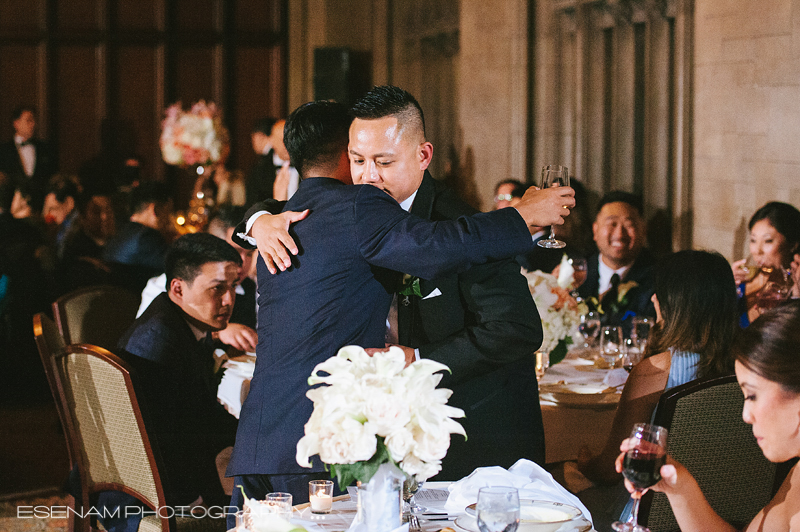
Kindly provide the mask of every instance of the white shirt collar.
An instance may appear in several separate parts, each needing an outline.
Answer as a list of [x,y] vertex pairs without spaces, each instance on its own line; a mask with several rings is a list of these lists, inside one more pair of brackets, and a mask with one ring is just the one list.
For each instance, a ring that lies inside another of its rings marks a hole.
[[410,212],[410,208],[412,207],[413,203],[413,202],[418,191],[418,189],[417,189],[406,199],[404,201],[400,202],[400,207],[406,211],[406,212]]
[[602,259],[602,255],[598,256],[599,265],[598,269],[599,279],[598,294],[601,295],[609,289],[611,285],[611,278],[616,273],[623,280],[626,274],[632,265],[628,265],[616,270],[613,269],[607,265],[605,263]]
[[543,229],[531,235],[533,240],[535,241],[538,239],[542,237],[544,237],[547,232],[547,229]]
[[32,138],[24,139],[19,135],[15,135],[14,138],[15,144],[18,145],[22,144],[24,142],[31,142],[32,140]]
[[273,164],[276,166],[282,166],[288,163],[289,163],[289,161],[285,161],[277,155],[278,154],[273,153]]
[[272,145],[271,142],[267,142],[261,152],[263,155],[267,155],[272,149]]
[[186,321],[186,322],[189,326],[192,332],[198,341],[200,341],[206,338],[208,333],[199,329],[187,320]]

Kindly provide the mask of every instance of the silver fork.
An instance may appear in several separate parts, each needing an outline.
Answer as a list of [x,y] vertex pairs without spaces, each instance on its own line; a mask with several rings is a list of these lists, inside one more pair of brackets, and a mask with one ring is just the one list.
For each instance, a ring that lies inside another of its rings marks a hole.
[[417,515],[413,514],[409,514],[409,532],[421,532],[421,527]]

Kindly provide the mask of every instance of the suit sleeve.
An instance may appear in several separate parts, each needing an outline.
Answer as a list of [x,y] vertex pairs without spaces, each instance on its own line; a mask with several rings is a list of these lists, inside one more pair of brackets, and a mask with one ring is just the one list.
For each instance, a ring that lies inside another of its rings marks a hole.
[[243,219],[235,228],[232,237],[233,242],[246,249],[256,249],[256,246],[250,243],[244,236],[246,233],[246,225],[249,218],[259,211],[266,211],[272,214],[276,214],[281,213],[286,202],[279,201],[272,199],[267,199],[253,204],[247,211]]
[[442,275],[466,270],[470,266],[493,260],[509,258],[530,249],[532,245],[529,231],[522,217],[512,208],[462,217],[458,219],[432,222],[406,213],[389,195],[372,186],[362,186],[353,206],[359,251],[370,264],[410,274],[425,279],[432,279]]
[[519,267],[514,261],[506,260],[473,267],[457,277],[462,308],[457,310],[464,315],[464,327],[450,335],[419,347],[420,356],[442,362],[450,367],[452,374],[445,376],[445,385],[452,386],[497,367],[531,355],[542,345],[543,333],[540,318],[525,279],[520,273]]

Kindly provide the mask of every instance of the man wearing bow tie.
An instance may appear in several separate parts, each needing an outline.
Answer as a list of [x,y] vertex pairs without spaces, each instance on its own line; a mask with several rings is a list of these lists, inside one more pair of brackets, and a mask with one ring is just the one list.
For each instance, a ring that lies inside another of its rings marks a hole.
[[35,190],[34,210],[40,209],[48,179],[57,171],[57,160],[49,144],[34,137],[36,126],[35,108],[27,106],[19,106],[12,112],[12,117],[15,134],[13,140],[0,145],[0,171],[8,175],[17,183],[29,181]]

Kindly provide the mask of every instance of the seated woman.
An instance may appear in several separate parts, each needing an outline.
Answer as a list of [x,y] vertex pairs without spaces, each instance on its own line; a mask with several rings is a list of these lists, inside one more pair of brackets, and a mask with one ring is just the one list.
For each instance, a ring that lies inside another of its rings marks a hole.
[[644,360],[633,368],[623,390],[606,446],[598,456],[579,458],[578,468],[587,478],[600,483],[612,483],[620,480],[621,476],[614,468],[614,461],[619,452],[617,442],[626,437],[634,423],[648,422],[662,393],[666,390],[699,377],[730,373],[733,369],[733,360],[728,353],[736,327],[736,304],[734,279],[727,262],[720,254],[703,251],[680,251],[668,257],[656,270],[654,302],[657,316],[648,344]]
[[743,259],[732,264],[734,277],[739,288],[740,306],[740,326],[745,327],[760,314],[759,298],[763,296],[769,280],[781,283],[791,281],[784,278],[790,266],[794,254],[800,251],[800,211],[791,205],[780,202],[770,202],[759,209],[751,218],[749,224],[750,235],[749,248],[751,263]]
[[[733,346],[736,376],[745,398],[742,416],[745,422],[751,425],[759,446],[769,461],[778,463],[800,456],[800,365],[796,362],[800,347],[800,303],[794,302],[764,313],[749,327],[741,332]],[[681,530],[687,531],[698,530],[731,531],[736,530],[716,514],[706,500],[693,476],[681,465],[668,457],[668,463],[660,469],[662,480],[652,488],[666,494]],[[745,531],[800,530],[800,474],[796,465],[790,472],[775,496],[756,516]],[[616,464],[617,471],[621,471],[623,457],[628,443],[624,440]]]

